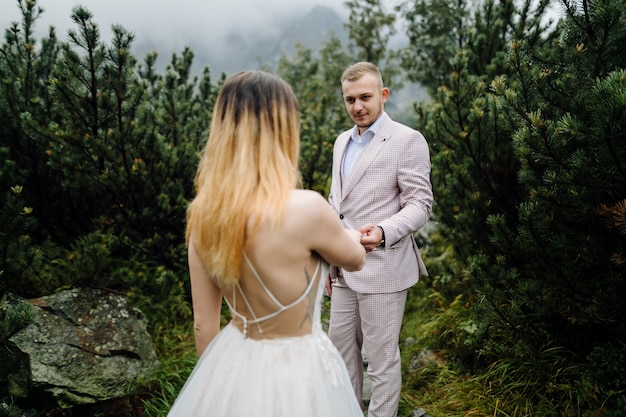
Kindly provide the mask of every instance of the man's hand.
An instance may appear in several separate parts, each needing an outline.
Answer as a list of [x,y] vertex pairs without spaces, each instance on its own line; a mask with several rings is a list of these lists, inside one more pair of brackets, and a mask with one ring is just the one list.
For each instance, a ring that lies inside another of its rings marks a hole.
[[374,224],[367,224],[360,227],[359,230],[361,234],[361,238],[360,242],[366,250],[366,252],[370,252],[380,244],[383,239],[382,230]]

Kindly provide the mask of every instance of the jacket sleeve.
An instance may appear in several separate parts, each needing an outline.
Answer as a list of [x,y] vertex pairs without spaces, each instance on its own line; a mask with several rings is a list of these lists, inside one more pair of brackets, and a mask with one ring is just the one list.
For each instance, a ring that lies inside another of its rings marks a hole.
[[433,196],[430,174],[430,158],[428,145],[425,139],[419,132],[412,130],[408,140],[403,141],[402,151],[398,155],[397,181],[399,189],[401,209],[391,217],[378,223],[385,231],[385,246],[389,247],[408,235],[413,233],[426,224],[431,216]]

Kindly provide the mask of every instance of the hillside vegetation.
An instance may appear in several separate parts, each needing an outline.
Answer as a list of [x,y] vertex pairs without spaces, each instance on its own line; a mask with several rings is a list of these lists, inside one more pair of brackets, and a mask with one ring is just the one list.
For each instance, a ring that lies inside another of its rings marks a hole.
[[[332,36],[318,48],[302,47],[265,66],[291,83],[300,103],[302,144],[301,167],[303,186],[327,194],[334,137],[352,124],[344,111],[338,80],[345,66],[360,59],[378,63],[389,86],[418,83],[428,90],[430,99],[403,110],[407,122],[424,134],[430,144],[435,200],[432,232],[417,234],[430,274],[411,290],[402,335],[404,377],[400,416],[409,416],[419,407],[433,416],[626,416],[626,408],[626,80],[626,6],[622,0],[505,1],[407,0],[391,11],[379,0],[351,0],[344,3],[350,11],[348,43]],[[130,50],[135,36],[126,28],[115,26],[110,44],[101,40],[96,17],[80,5],[71,12],[74,28],[63,42],[52,28],[43,39],[34,39],[34,29],[41,12],[35,0],[17,0],[23,19],[5,30],[0,49],[0,290],[31,298],[74,287],[89,286],[124,293],[147,314],[162,366],[156,379],[128,387],[129,397],[83,410],[61,410],[53,404],[37,404],[39,415],[165,416],[195,362],[184,235],[185,209],[193,194],[192,183],[215,100],[225,76],[205,68],[200,76],[192,76],[193,51],[187,48],[173,55],[165,70],[156,70],[156,52],[137,59]],[[0,347],[30,321],[27,311],[0,311]],[[0,391],[0,415],[19,415],[18,407],[31,407],[38,400],[10,398]],[[401,27],[408,43],[394,50],[388,46]],[[562,19],[551,22],[548,6],[558,6]]]

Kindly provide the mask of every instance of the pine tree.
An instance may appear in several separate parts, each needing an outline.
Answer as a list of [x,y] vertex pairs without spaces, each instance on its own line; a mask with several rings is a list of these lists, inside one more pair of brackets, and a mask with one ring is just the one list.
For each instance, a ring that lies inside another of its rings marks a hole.
[[48,202],[46,192],[53,184],[49,177],[49,169],[46,163],[45,145],[26,134],[22,126],[23,117],[46,119],[53,117],[53,99],[48,88],[48,79],[60,50],[54,29],[50,29],[48,37],[42,39],[39,47],[34,35],[35,24],[43,11],[35,2],[18,0],[18,5],[22,14],[22,21],[13,23],[5,32],[5,38],[0,49],[0,145],[6,149],[5,162],[2,168],[3,174],[0,178],[1,192],[9,192],[10,187],[19,186],[23,188],[21,193],[35,213],[44,213]]
[[33,35],[35,23],[43,11],[35,2],[17,0],[17,4],[22,14],[21,22],[12,23],[5,33],[4,40],[0,46],[0,294],[11,291],[27,296],[37,295],[33,282],[23,277],[30,274],[36,275],[44,262],[41,245],[46,239],[38,217],[46,203],[45,192],[50,186],[44,145],[26,135],[22,125],[23,118],[30,116],[45,119],[52,116],[52,98],[48,89],[47,81],[59,52],[59,48],[54,30],[50,29],[47,37],[42,39],[39,46]]
[[[509,81],[498,84],[497,91],[505,104],[516,110],[520,122],[514,138],[516,155],[520,161],[519,183],[524,187],[524,197],[518,206],[519,222],[515,229],[508,228],[498,215],[490,219],[494,242],[503,265],[513,279],[502,280],[497,271],[488,272],[486,265],[493,264],[493,259],[485,259],[475,265],[475,277],[488,286],[504,285],[504,292],[478,309],[488,317],[501,316],[505,299],[511,300],[508,316],[510,329],[516,329],[528,346],[562,348],[573,354],[584,373],[607,399],[603,406],[621,413],[626,411],[625,385],[621,370],[625,368],[624,342],[626,338],[626,306],[623,295],[626,290],[626,269],[622,260],[626,242],[623,227],[617,227],[626,216],[626,143],[623,132],[626,127],[626,54],[623,47],[626,43],[626,9],[621,1],[583,2],[583,10],[569,4],[562,38],[549,49],[533,50],[522,39],[512,44],[511,62],[516,71]],[[584,388],[588,401],[594,400],[588,388]]]
[[326,43],[316,57],[311,49],[300,48],[295,57],[281,56],[278,67],[278,72],[292,87],[299,103],[301,124],[301,146],[299,167],[301,174],[303,188],[315,190],[327,196],[330,186],[333,146],[335,137],[350,125],[349,119],[343,108],[340,80],[343,70],[351,63],[346,53],[342,51],[340,41],[334,37]]
[[31,217],[37,221],[37,227],[32,229],[32,246],[46,244],[50,250],[40,250],[46,271],[33,271],[30,277],[42,283],[30,287],[43,289],[49,279],[51,287],[73,284],[40,275],[55,276],[55,266],[76,283],[102,276],[111,277],[114,271],[133,261],[180,269],[184,267],[184,227],[186,206],[193,193],[193,179],[219,85],[214,85],[207,67],[200,79],[191,75],[193,53],[188,49],[174,55],[164,75],[155,72],[156,54],[150,53],[141,65],[130,51],[135,35],[114,24],[111,45],[106,45],[100,38],[99,27],[88,10],[79,6],[73,9],[71,17],[77,28],[69,32],[68,42],[57,42],[52,30],[49,38],[43,40],[39,49],[32,36],[34,23],[41,12],[33,0],[22,7],[23,25],[14,24],[6,33],[0,63],[1,86],[0,90],[2,129],[2,144],[10,159],[1,167],[4,173],[0,178],[5,192],[15,185],[21,185],[23,204],[31,209]]
[[380,69],[386,86],[400,89],[404,85],[400,77],[401,69],[398,64],[396,54],[389,47],[390,41],[397,32],[396,21],[396,15],[393,10],[387,10],[384,2],[377,0],[348,0],[343,4],[349,9],[349,21],[343,25],[348,29],[350,42],[348,46],[355,61],[366,61],[376,64]]
[[344,3],[349,10],[349,22],[345,25],[348,29],[350,38],[358,49],[358,59],[370,62],[380,66],[384,61],[387,55],[387,47],[390,39],[395,33],[395,14],[386,12],[380,0],[349,0]]
[[26,133],[45,151],[45,164],[49,169],[49,182],[55,184],[40,192],[47,202],[39,211],[45,227],[57,241],[71,242],[73,238],[101,229],[130,238],[133,242],[149,241],[155,246],[153,255],[166,253],[159,245],[173,246],[182,244],[180,231],[184,228],[186,202],[191,195],[194,172],[204,133],[208,126],[216,89],[211,85],[210,72],[206,72],[199,89],[197,78],[191,78],[192,53],[188,48],[180,56],[174,55],[164,76],[156,75],[153,69],[155,55],[149,55],[141,69],[130,49],[135,35],[114,24],[111,46],[106,46],[100,39],[99,27],[88,10],[79,6],[74,9],[71,17],[78,29],[69,31],[69,42],[61,44],[62,55],[56,61],[50,77],[51,92],[54,103],[50,118],[41,118],[34,114],[27,114],[22,121]]
[[545,25],[545,2],[532,9],[531,3],[486,2],[476,9],[467,31],[459,31],[464,42],[448,62],[448,72],[431,77],[434,87],[437,80],[444,80],[435,91],[433,106],[424,106],[422,116],[433,151],[433,180],[436,198],[435,214],[441,223],[440,233],[450,242],[466,270],[456,273],[463,283],[446,288],[437,276],[431,282],[452,301],[460,295],[466,303],[455,303],[456,308],[468,307],[468,320],[445,332],[447,338],[464,341],[454,346],[459,357],[478,371],[488,368],[501,373],[491,392],[504,395],[516,386],[541,385],[542,390],[524,391],[524,398],[540,410],[547,405],[553,415],[574,415],[572,410],[597,410],[603,405],[617,416],[624,412],[624,384],[620,370],[626,366],[624,351],[624,237],[623,233],[626,147],[624,140],[624,46],[625,11],[622,1],[582,2],[580,10],[570,4],[567,20],[554,31]]
[[398,12],[402,13],[407,23],[406,33],[409,40],[408,46],[396,52],[399,57],[409,79],[420,83],[430,90],[431,94],[435,93],[438,87],[445,84],[449,76],[453,72],[449,60],[454,57],[458,49],[462,49],[466,43],[466,38],[468,34],[466,17],[469,12],[469,6],[465,0],[443,0],[437,1],[423,0],[405,1],[397,7]]
[[[512,138],[516,125],[516,115],[499,104],[491,89],[491,82],[499,76],[509,74],[511,70],[506,61],[508,42],[520,33],[530,32],[528,43],[537,49],[548,41],[534,33],[545,27],[540,21],[546,9],[545,1],[532,13],[512,7],[512,2],[486,1],[483,7],[476,7],[470,15],[463,2],[456,6],[433,5],[431,10],[425,2],[416,2],[411,19],[416,22],[429,20],[433,11],[440,10],[443,15],[452,9],[452,16],[436,18],[436,22],[452,22],[465,13],[467,19],[457,23],[452,35],[443,36],[436,31],[433,37],[426,31],[429,26],[412,25],[410,49],[404,52],[408,72],[417,67],[429,68],[427,73],[421,72],[434,100],[432,106],[428,103],[417,108],[420,115],[419,128],[423,130],[431,148],[433,185],[436,197],[434,215],[460,258],[465,259],[477,252],[490,251],[490,239],[486,227],[486,220],[490,214],[500,214],[512,224],[516,221],[516,204],[520,197],[516,178],[519,167],[512,146]],[[435,63],[444,60],[444,56],[448,56],[446,64],[436,67],[431,64],[431,57]],[[428,11],[427,15],[417,16]]]

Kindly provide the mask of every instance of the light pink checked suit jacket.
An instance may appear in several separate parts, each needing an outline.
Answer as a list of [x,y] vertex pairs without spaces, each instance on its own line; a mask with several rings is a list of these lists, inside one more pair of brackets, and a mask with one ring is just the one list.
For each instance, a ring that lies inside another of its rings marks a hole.
[[346,179],[341,177],[342,160],[353,129],[342,133],[335,141],[331,188],[328,200],[339,215],[345,228],[357,229],[368,223],[382,226],[385,233],[385,247],[376,249],[368,254],[364,268],[356,272],[346,272],[332,266],[330,272],[331,278],[343,276],[347,285],[357,293],[391,293],[407,289],[418,281],[420,275],[427,275],[427,271],[412,234],[425,224],[430,218],[433,196],[430,178],[430,159],[428,145],[421,133],[394,121],[385,113],[380,117],[385,117],[377,133],[363,151]]

